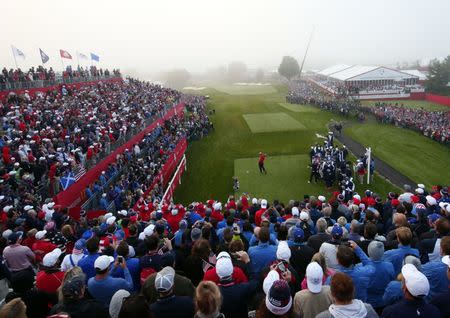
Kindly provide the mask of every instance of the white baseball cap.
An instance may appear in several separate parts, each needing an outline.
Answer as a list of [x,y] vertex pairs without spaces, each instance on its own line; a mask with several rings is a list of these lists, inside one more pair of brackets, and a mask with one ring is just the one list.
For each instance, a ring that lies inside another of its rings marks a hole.
[[220,279],[225,278],[232,276],[233,272],[233,265],[229,253],[225,252],[220,252],[217,257],[216,268],[216,272]]
[[101,270],[101,271],[107,269],[114,260],[114,258],[110,256],[105,255],[101,255],[95,260],[94,264],[94,268]]
[[117,213],[123,216],[127,216],[128,213],[127,210],[121,210]]
[[116,217],[114,216],[109,217],[106,221],[106,224],[109,225],[111,225],[115,223],[116,219]]
[[267,204],[268,204],[266,199],[262,199],[261,202],[261,207],[263,208],[267,208]]
[[297,218],[300,214],[299,209],[297,207],[293,207],[291,213],[292,211],[292,215],[295,216],[297,216]]
[[253,198],[252,200],[252,204],[257,204],[258,202],[257,198]]
[[325,196],[319,195],[318,198],[319,201],[323,202],[327,201],[326,200]]
[[168,266],[166,267],[165,267],[160,271],[156,274],[155,283],[155,287],[158,292],[167,292],[171,290],[174,284],[175,272],[175,271],[172,267]]
[[289,262],[289,260],[291,256],[291,251],[286,241],[280,241],[277,248],[276,255],[278,260],[283,260]]
[[43,231],[39,231],[35,234],[35,238],[38,240],[40,240],[44,238],[47,233],[47,231],[45,230],[41,230]]
[[309,291],[313,293],[318,293],[320,292],[322,288],[323,276],[323,270],[321,266],[316,262],[312,262],[307,266],[306,270],[307,286]]
[[46,267],[51,267],[55,265],[62,253],[62,252],[58,247],[51,252],[46,254],[43,258],[43,265]]
[[429,282],[426,276],[422,273],[412,264],[406,264],[402,267],[401,272],[405,281],[405,285],[410,294],[415,297],[424,296],[428,295],[430,289]]
[[267,294],[272,286],[274,282],[280,279],[280,277],[279,273],[275,270],[271,270],[266,277],[263,282],[263,290],[265,294]]
[[426,195],[426,200],[429,205],[436,205],[437,203],[436,199],[433,197],[429,195],[427,197]]
[[304,221],[307,221],[309,218],[309,216],[307,212],[303,211],[300,213],[300,219]]

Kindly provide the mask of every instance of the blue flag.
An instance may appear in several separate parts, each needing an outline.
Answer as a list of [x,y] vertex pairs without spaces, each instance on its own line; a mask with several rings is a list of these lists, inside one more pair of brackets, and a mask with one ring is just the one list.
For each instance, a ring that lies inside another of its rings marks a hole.
[[65,190],[74,183],[75,183],[76,180],[74,174],[71,172],[69,172],[66,176],[62,177],[61,176],[60,182],[63,189],[64,190]]
[[99,56],[93,53],[90,53],[91,59],[92,60],[99,62]]
[[45,53],[41,50],[43,49],[39,49],[42,62],[44,64],[49,61],[49,56]]

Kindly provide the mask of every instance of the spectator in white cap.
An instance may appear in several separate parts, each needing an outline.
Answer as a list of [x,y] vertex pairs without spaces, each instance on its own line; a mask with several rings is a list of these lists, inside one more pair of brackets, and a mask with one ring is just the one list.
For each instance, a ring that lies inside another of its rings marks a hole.
[[155,282],[155,287],[159,294],[158,301],[150,305],[150,310],[153,314],[155,318],[177,317],[184,318],[192,317],[194,314],[194,309],[193,298],[186,296],[178,296],[173,294],[175,271],[172,267],[166,266],[159,271],[156,275]]
[[61,285],[64,276],[64,272],[60,270],[60,261],[59,259],[62,253],[62,252],[59,248],[55,248],[52,252],[48,253],[43,257],[42,266],[43,266],[42,270],[37,273],[36,278],[36,285],[37,289],[49,293],[55,293]]
[[306,267],[307,289],[304,289],[296,293],[294,299],[294,312],[296,316],[306,318],[314,318],[318,314],[328,309],[332,302],[329,286],[323,286],[323,268],[316,262],[312,262]]
[[286,226],[288,230],[292,227],[296,225],[300,220],[300,212],[298,208],[299,207],[293,206],[291,209],[291,214],[292,216],[287,219],[284,223]]
[[430,288],[429,282],[426,276],[422,273],[412,264],[406,264],[401,268],[402,280],[402,289],[404,297],[402,301],[387,307],[383,310],[382,317],[390,318],[415,317],[439,317],[441,312],[433,305],[426,303],[424,298],[428,295]]
[[268,207],[268,203],[266,199],[262,199],[261,201],[260,208],[259,210],[255,212],[254,221],[254,223],[257,225],[255,226],[260,226],[261,224],[263,214],[265,213]]
[[293,317],[291,290],[288,284],[285,280],[275,280],[266,295],[264,302],[263,300],[256,312],[256,317]]
[[[133,289],[133,281],[130,273],[126,265],[126,262],[119,262],[119,260],[107,255],[102,255],[97,258],[94,263],[94,267],[96,272],[96,275],[88,280],[88,288],[91,295],[105,306],[108,307],[112,297],[117,290],[124,289],[131,292]],[[120,266],[123,270],[125,279],[121,278],[114,278],[110,276],[110,268],[113,263],[114,264],[112,269]]]
[[124,299],[130,296],[130,292],[126,290],[121,289],[116,292],[113,296],[110,303],[109,308],[109,313],[111,318],[118,318]]

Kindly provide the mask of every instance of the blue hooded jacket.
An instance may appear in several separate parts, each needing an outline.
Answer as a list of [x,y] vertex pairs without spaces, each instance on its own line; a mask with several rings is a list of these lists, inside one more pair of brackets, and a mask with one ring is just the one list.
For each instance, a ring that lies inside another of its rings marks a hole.
[[399,245],[397,249],[390,250],[385,252],[383,257],[383,261],[390,262],[391,262],[394,267],[394,274],[397,275],[400,273],[404,258],[408,255],[414,255],[418,257],[419,257],[419,252],[416,248],[411,248],[410,245],[402,246],[404,245]]

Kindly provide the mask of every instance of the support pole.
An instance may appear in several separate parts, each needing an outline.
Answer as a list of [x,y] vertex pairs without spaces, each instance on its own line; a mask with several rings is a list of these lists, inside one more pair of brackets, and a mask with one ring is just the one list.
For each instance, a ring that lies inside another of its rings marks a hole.
[[368,166],[367,173],[368,171],[367,176],[367,184],[370,184],[370,180],[371,166],[370,167],[371,161],[371,148],[369,147],[370,148],[366,148],[367,152],[367,168]]

